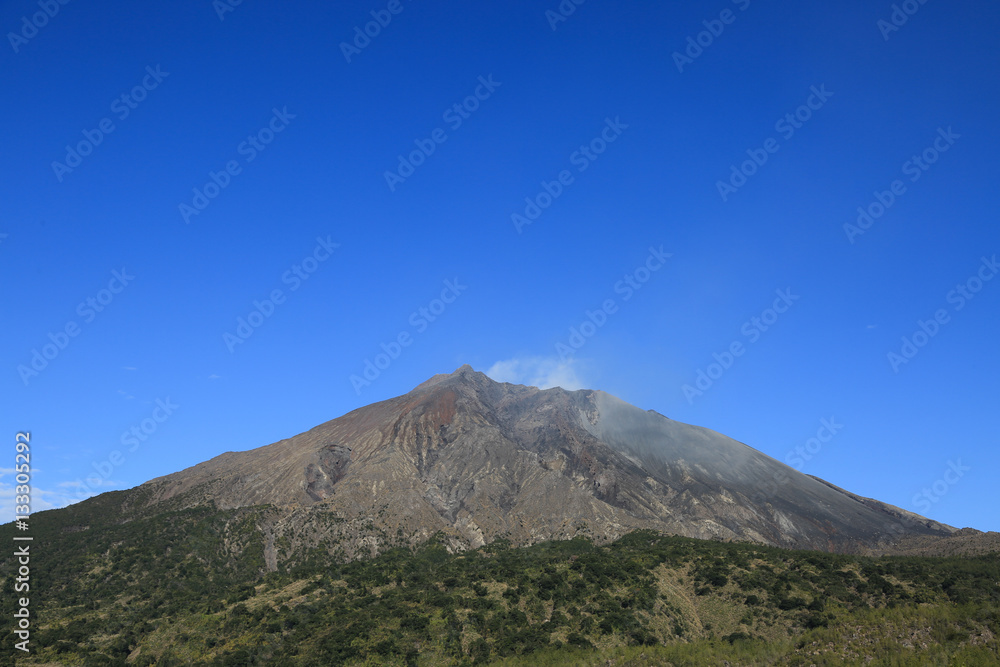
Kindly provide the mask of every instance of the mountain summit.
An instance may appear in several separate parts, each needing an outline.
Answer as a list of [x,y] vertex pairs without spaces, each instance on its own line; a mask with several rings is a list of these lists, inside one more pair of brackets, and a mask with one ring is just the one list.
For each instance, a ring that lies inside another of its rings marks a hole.
[[139,486],[135,502],[150,510],[165,503],[173,509],[212,504],[221,509],[272,506],[272,525],[263,527],[269,542],[266,552],[270,568],[280,555],[273,542],[282,537],[305,547],[323,546],[348,557],[443,533],[455,548],[474,548],[501,537],[519,545],[583,534],[610,540],[636,529],[647,528],[690,537],[753,541],[777,546],[843,552],[871,551],[890,545],[903,536],[949,536],[955,529],[880,502],[855,495],[800,472],[724,435],[637,408],[601,391],[546,389],[496,382],[465,364],[453,373],[434,376],[404,395],[364,407],[291,438],[245,452],[228,452],[203,463]]

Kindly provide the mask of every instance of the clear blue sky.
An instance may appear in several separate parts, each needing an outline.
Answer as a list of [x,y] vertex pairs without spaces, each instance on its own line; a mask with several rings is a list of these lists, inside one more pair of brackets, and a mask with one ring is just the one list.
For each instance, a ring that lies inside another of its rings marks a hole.
[[[218,455],[274,442],[468,363],[500,379],[603,389],[647,410],[712,428],[843,487],[955,525],[1000,530],[996,509],[999,283],[983,260],[1000,253],[996,213],[1000,10],[995,3],[931,1],[893,18],[892,2],[803,2],[584,3],[557,21],[558,3],[243,3],[220,14],[219,3],[65,4],[49,19],[36,1],[14,0],[0,8],[0,77],[5,95],[0,254],[3,434],[10,444],[0,483],[5,520],[10,520],[15,432],[31,429],[39,509],[62,505],[89,492],[130,487]],[[879,216],[852,231],[860,206]],[[367,360],[384,366],[362,384]]]

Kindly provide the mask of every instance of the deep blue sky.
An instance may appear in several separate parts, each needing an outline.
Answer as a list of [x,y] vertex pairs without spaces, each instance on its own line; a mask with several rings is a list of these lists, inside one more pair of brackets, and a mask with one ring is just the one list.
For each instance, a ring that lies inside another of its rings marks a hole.
[[[100,474],[96,491],[130,487],[220,454],[269,444],[468,363],[503,380],[604,389],[643,408],[718,430],[788,463],[828,419],[844,426],[794,465],[838,485],[956,525],[998,530],[996,472],[1000,465],[996,427],[1000,280],[985,282],[972,300],[950,296],[1000,250],[996,218],[1000,10],[995,3],[929,1],[886,39],[877,22],[891,20],[892,2],[801,2],[584,3],[554,30],[545,14],[558,2],[440,3],[401,1],[402,10],[348,64],[341,47],[388,2],[241,4],[221,19],[211,1],[189,3],[67,4],[29,39],[0,45],[0,76],[5,96],[0,261],[3,290],[3,431],[11,445],[0,481],[6,522],[10,517],[14,433],[32,430],[37,511],[88,494],[79,483]],[[905,190],[853,244],[843,228],[898,179]],[[912,359],[894,369],[887,357],[940,309],[947,320]],[[390,188],[384,174],[439,129],[446,138],[406,180]],[[188,224],[179,208],[231,161],[237,174]],[[567,361],[556,347],[609,298],[614,312]],[[369,384],[356,389],[351,379],[403,332],[411,343]],[[511,218],[565,171],[561,193],[532,224],[517,229]],[[71,173],[53,166],[104,120],[115,127]],[[244,343],[224,340],[275,289],[284,299]],[[724,201],[718,185],[749,152],[768,160]],[[20,33],[39,4],[14,0],[0,8],[3,33]],[[36,376],[22,370],[68,324],[76,333]],[[288,272],[314,254],[318,238],[338,246],[305,281]],[[276,111],[293,115],[257,155],[244,142],[271,123]],[[724,30],[679,72],[675,57],[707,28]],[[624,280],[662,248],[664,263],[631,295]],[[947,148],[926,171],[904,164],[950,132]],[[434,322],[418,314],[448,289],[445,281],[459,284]],[[744,351],[721,375],[709,365],[735,342]],[[151,433],[130,452],[121,435],[144,422]],[[700,396],[684,391],[702,370],[718,376]],[[594,160],[577,151],[603,134],[613,140]],[[117,295],[102,291],[122,268],[132,279]],[[799,298],[772,321],[777,289]],[[444,112],[479,92],[466,119]],[[798,111],[806,120],[791,134],[776,122]],[[116,101],[146,80],[133,110]],[[86,299],[111,298],[102,312],[89,312]],[[168,399],[177,406],[168,417],[155,402]],[[756,315],[774,323],[763,332],[751,322]]]

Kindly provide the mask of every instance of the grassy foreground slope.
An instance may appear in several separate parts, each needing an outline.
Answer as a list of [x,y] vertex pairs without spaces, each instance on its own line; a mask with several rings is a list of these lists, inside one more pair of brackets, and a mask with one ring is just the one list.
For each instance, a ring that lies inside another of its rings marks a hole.
[[[639,531],[603,547],[581,538],[514,549],[500,541],[476,551],[453,555],[435,538],[416,549],[398,547],[372,559],[340,564],[321,546],[280,562],[277,571],[267,572],[259,526],[268,508],[221,511],[209,508],[172,512],[113,524],[93,502],[76,520],[69,507],[55,524],[37,514],[32,561],[33,653],[16,659],[20,665],[472,665],[688,665],[723,664],[854,665],[1000,664],[1000,554],[964,558],[868,557],[789,551],[749,544],[709,542]],[[1,557],[3,660],[13,655],[10,628],[14,599],[11,558]],[[2,527],[0,538],[10,544],[9,526]]]

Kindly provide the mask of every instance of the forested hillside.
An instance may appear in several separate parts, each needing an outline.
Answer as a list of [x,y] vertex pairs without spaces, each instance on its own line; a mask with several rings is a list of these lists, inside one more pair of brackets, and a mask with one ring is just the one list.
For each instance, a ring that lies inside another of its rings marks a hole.
[[[304,554],[293,564],[267,573],[257,519],[270,508],[238,510],[191,509],[115,524],[102,517],[100,499],[60,511],[73,514],[74,524],[47,522],[38,514],[32,551],[33,653],[16,664],[79,665],[466,665],[496,662],[512,665],[643,664],[818,664],[988,664],[1000,662],[1000,555],[961,558],[891,557],[871,558],[670,537],[640,530],[604,547],[583,538],[512,548],[502,540],[475,551],[452,553],[436,538],[417,548],[397,547],[374,558],[339,563],[321,548]],[[12,558],[3,557],[4,655],[13,655],[9,620],[13,611]],[[10,541],[11,525],[0,528],[0,539]]]

